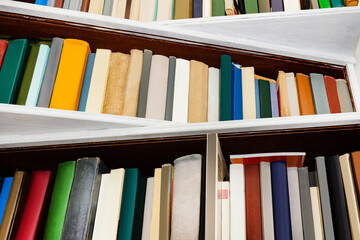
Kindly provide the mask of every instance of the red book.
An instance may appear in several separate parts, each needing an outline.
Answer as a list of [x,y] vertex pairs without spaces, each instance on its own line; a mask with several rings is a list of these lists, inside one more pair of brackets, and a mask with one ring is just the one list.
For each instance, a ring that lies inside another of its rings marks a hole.
[[16,235],[16,240],[20,240],[35,239],[35,236],[43,204],[50,177],[50,171],[36,171],[32,173],[30,185],[29,190],[20,220],[19,226]]
[[253,239],[256,240],[262,239],[262,229],[261,208],[260,185],[260,179],[259,164],[250,164],[248,165],[244,165],[245,171],[245,194],[246,216],[246,230],[247,240]]
[[334,78],[330,76],[324,76],[325,85],[327,94],[327,96],[331,113],[341,113],[341,109],[338,95],[336,82],[335,78]]
[[61,8],[63,7],[64,0],[56,0],[55,3],[54,7]]
[[8,42],[4,40],[0,40],[0,71],[1,69],[2,63],[5,55],[8,44]]

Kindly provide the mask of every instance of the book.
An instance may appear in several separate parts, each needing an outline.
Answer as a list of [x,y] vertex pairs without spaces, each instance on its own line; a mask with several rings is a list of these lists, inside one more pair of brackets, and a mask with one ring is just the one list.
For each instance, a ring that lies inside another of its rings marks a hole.
[[271,107],[272,117],[278,117],[280,116],[279,111],[279,104],[277,90],[277,86],[276,82],[270,82],[270,89],[271,103]]
[[268,0],[259,0],[258,3],[258,7],[259,13],[270,12],[271,12],[270,3],[270,1]]
[[188,106],[189,100],[190,66],[190,61],[179,58],[176,58],[176,64],[174,84],[174,95],[172,117],[172,121],[177,122],[187,123],[188,119]]
[[330,0],[319,0],[319,8],[331,8],[331,5]]
[[141,239],[142,223],[144,211],[144,206],[146,187],[146,178],[139,169],[131,168],[125,169],[124,184],[121,204],[120,217],[117,238],[118,240],[122,239],[126,240],[137,239]]
[[[232,110],[231,101],[232,97],[231,92],[231,85],[232,77],[231,73],[232,73],[231,69],[232,65],[231,60],[231,56],[227,55],[222,55],[221,57],[220,84],[220,121],[232,120],[231,119],[231,108]],[[214,1],[216,0],[213,0],[213,10],[214,12]],[[213,14],[213,16],[217,16],[214,13]]]
[[208,113],[207,118],[208,122],[215,122],[219,121],[219,108],[220,88],[220,70],[217,68],[209,67],[208,82]]
[[351,152],[351,161],[353,172],[356,189],[357,195],[359,200],[360,196],[360,151],[354,151],[356,152]]
[[152,202],[154,186],[154,177],[149,177],[148,179],[147,177],[146,190],[145,198],[144,209],[142,225],[142,235],[141,239],[144,240],[149,240],[150,238],[150,232],[151,214]]
[[225,14],[225,2],[220,0],[212,0],[212,15],[210,16],[224,16]]
[[310,5],[311,5],[311,9],[319,9],[319,1],[315,0],[311,0]]
[[187,239],[198,239],[200,235],[200,215],[202,171],[202,158],[200,154],[193,154],[177,158],[174,162],[173,200],[171,222],[171,239],[173,240],[186,238]]
[[207,122],[207,103],[208,95],[207,97],[208,89],[208,66],[201,62],[195,60],[191,60],[190,63],[189,91],[188,114],[188,122],[190,123]]
[[90,1],[91,0],[82,0],[81,8],[80,11],[84,12],[88,12]]
[[273,12],[284,11],[283,2],[284,1],[278,0],[270,0],[271,10]]
[[35,4],[40,5],[47,6],[47,4],[48,0],[36,0],[35,3]]
[[[102,11],[102,15],[118,17],[124,18],[124,16],[122,16],[112,15],[112,14],[117,8],[119,4],[118,5],[119,0],[104,0],[104,3]],[[122,2],[124,2],[123,0]]]
[[289,97],[288,88],[287,83],[286,76],[285,72],[281,71],[278,72],[277,83],[277,87],[279,100],[280,110],[280,116],[284,117],[289,116],[291,116],[290,104]]
[[145,49],[144,51],[142,68],[141,72],[141,76],[139,94],[137,112],[137,117],[145,117],[146,112],[147,98],[148,94],[149,78],[151,66],[152,55],[152,51]]
[[76,161],[68,161],[68,162],[59,163],[58,167],[51,199],[46,224],[44,236],[44,240],[52,240],[61,239],[61,236],[67,207],[72,185],[73,183]]
[[[101,89],[100,97],[98,94],[94,101],[103,99],[102,113],[117,115],[122,115],[123,111],[127,81],[128,80],[127,76],[129,68],[130,55],[121,53],[111,53],[109,61],[109,65],[107,74],[104,73],[103,78],[99,78],[99,84],[101,81],[101,87],[104,86],[103,91]],[[94,71],[96,66],[94,65]],[[102,66],[106,68],[108,66]],[[95,63],[96,65],[96,58]],[[90,88],[91,91],[91,85]]]
[[229,181],[224,181],[223,183],[222,181],[221,200],[221,206],[222,206],[221,210],[222,216],[221,215],[222,223],[221,221],[222,228],[222,232],[221,230],[222,235],[222,239],[230,239],[230,202]]
[[354,111],[350,94],[347,82],[343,79],[337,79],[336,81],[338,94],[339,98],[340,105],[341,111],[342,113],[347,112],[352,112]]
[[243,106],[243,119],[256,119],[256,102],[254,74],[254,67],[243,67],[242,69],[241,67],[242,75],[242,86]]
[[211,17],[212,15],[212,0],[203,0],[203,2],[202,7],[203,5],[202,13],[203,17]]
[[274,223],[274,227],[275,239],[292,239],[291,222],[291,216],[289,202],[288,180],[287,173],[287,168],[286,161],[277,161],[271,163],[271,178],[272,190]]
[[104,3],[104,0],[91,0],[89,6],[88,11],[89,13],[98,14],[102,14],[103,7]]
[[153,55],[152,58],[150,74],[146,107],[146,113],[144,117],[154,119],[164,120],[165,114],[166,96],[167,84],[168,70],[169,62],[169,58],[161,55]]
[[88,56],[90,52],[90,47],[88,43],[84,41],[75,39],[64,39],[63,46],[57,74],[53,90],[49,107],[52,108],[68,110],[77,110],[80,98],[82,84],[86,66]]
[[73,183],[66,212],[61,239],[86,239],[92,236],[95,217],[96,210],[99,191],[101,178],[101,174],[109,172],[108,168],[101,162],[99,158],[91,157],[93,158],[81,158],[77,160]]
[[262,239],[262,230],[261,211],[261,207],[260,184],[260,179],[259,164],[250,164],[244,165],[245,181],[245,192],[246,222],[250,224],[246,224],[246,231],[247,239]]
[[3,183],[0,194],[0,222],[2,222],[3,217],[5,209],[8,199],[10,193],[11,187],[13,181],[13,177],[5,177],[3,181]]
[[21,83],[19,91],[16,102],[16,104],[21,105],[25,105],[32,79],[35,67],[37,57],[39,52],[40,44],[30,44],[30,50],[28,58],[24,72]]
[[242,164],[230,164],[230,207],[231,211],[230,218],[230,239],[246,239],[246,216],[245,211],[246,213],[245,204],[245,186],[244,165]]
[[242,83],[242,78],[241,65],[232,63],[232,75],[231,73],[232,78],[231,95],[232,99],[231,104],[231,115],[232,115],[231,119],[234,120],[242,120],[243,118],[243,112]]
[[140,10],[140,0],[132,0],[131,3],[129,18],[129,19],[134,20],[139,20]]
[[160,239],[169,239],[170,237],[170,233],[171,213],[171,206],[172,208],[171,201],[172,194],[173,188],[172,190],[173,174],[173,166],[170,164],[164,164],[163,166],[162,164],[161,183],[160,204],[160,226],[159,233]]
[[97,49],[96,52],[93,69],[91,77],[89,90],[86,105],[85,112],[96,113],[114,113],[107,111],[106,106],[106,95],[108,80],[108,78],[111,78],[111,75],[109,74],[112,63],[111,59],[113,59],[112,55],[111,50],[105,49]]
[[167,92],[166,101],[165,116],[165,120],[171,121],[172,119],[173,106],[174,94],[174,87],[176,63],[176,58],[172,56],[170,56],[169,59],[169,68],[168,75]]
[[351,236],[350,226],[349,219],[347,211],[347,205],[345,197],[343,178],[342,176],[340,164],[339,157],[338,155],[333,155],[325,158],[326,169],[329,191],[331,210],[332,215],[333,219],[333,223],[335,236],[336,239],[352,239]]
[[255,78],[254,80],[255,82],[255,97],[256,113],[256,118],[261,118],[260,100],[259,85],[259,80]]
[[[139,21],[146,22],[153,21],[154,19],[155,11],[157,11],[157,9],[155,9],[156,4],[156,0],[141,0],[140,5]],[[176,2],[175,3],[176,5]]]
[[[114,1],[110,1],[106,4],[108,4],[108,9],[107,7],[106,12],[103,11],[103,15],[108,15],[114,17],[121,18],[125,18],[126,16],[127,1],[123,0],[112,0]],[[104,7],[106,3],[106,0],[104,0]],[[105,12],[107,14],[104,14]]]
[[193,16],[193,0],[188,0],[184,1],[180,0],[175,0],[175,6],[174,19],[181,19],[192,18]]
[[70,2],[69,9],[71,10],[80,11],[82,3],[82,0],[71,0]]
[[325,114],[330,113],[329,105],[327,97],[325,85],[323,75],[321,74],[311,73],[310,76],[310,81],[311,85],[315,111],[316,114]]
[[325,85],[328,102],[329,103],[330,113],[341,113],[341,109],[339,99],[336,82],[335,78],[328,76],[325,75],[324,78]]
[[35,235],[37,230],[40,217],[45,197],[46,192],[48,187],[51,171],[34,171],[31,175],[31,180],[28,194],[22,212],[18,229],[16,235],[15,240],[29,239],[35,239]]
[[356,0],[345,0],[344,2],[345,6],[358,6],[359,2]]
[[69,9],[70,3],[71,0],[63,0],[63,3],[62,8],[65,9]]
[[54,7],[61,8],[63,7],[64,0],[55,0],[55,4]]
[[253,0],[244,0],[244,2],[245,10],[246,14],[254,13],[258,13],[259,12],[258,9],[258,2]]
[[288,93],[290,110],[290,115],[293,116],[299,116],[300,114],[299,105],[298,100],[297,89],[295,81],[294,73],[286,73],[286,77]]
[[52,41],[51,43],[51,47],[46,67],[38,99],[37,104],[37,106],[42,107],[49,107],[56,78],[58,70],[61,55],[64,41],[64,39],[55,37]]
[[20,85],[23,74],[25,69],[28,56],[29,55],[30,47],[27,39],[17,39],[9,42],[4,58],[1,68],[0,75],[0,103],[6,103],[11,104],[15,103],[17,98]]
[[152,201],[151,214],[150,230],[149,234],[149,238],[150,240],[155,239],[159,239],[160,223],[160,213],[161,183],[161,175],[162,173],[161,168],[156,168],[154,171],[153,195]]
[[306,74],[297,73],[296,76],[296,84],[298,97],[299,105],[300,115],[311,115],[315,114],[314,104],[313,100],[311,87],[309,78]]
[[284,11],[289,12],[294,12],[299,11],[301,10],[300,1],[298,0],[284,0],[283,4],[284,10]]
[[270,82],[265,80],[258,80],[259,84],[259,88],[260,104],[261,118],[271,118],[272,116],[272,105],[270,87]]
[[203,0],[193,0],[193,7],[192,18],[201,18],[202,16],[203,4]]
[[50,47],[44,44],[41,44],[39,50],[31,82],[25,104],[27,106],[31,106],[35,107],[37,105],[38,99],[39,94],[43,79],[47,63],[50,50]]
[[89,54],[86,66],[83,83],[82,87],[81,94],[79,102],[78,111],[85,111],[90,85],[92,72],[94,64],[95,57],[95,53],[89,53]]
[[156,21],[170,20],[173,19],[173,1],[171,0],[158,0],[157,15]]
[[320,198],[319,188],[316,183],[316,179],[315,172],[309,172],[310,195],[311,199],[311,204],[314,228],[315,240],[325,239],[323,225],[321,205]]
[[7,48],[8,44],[8,41],[4,40],[1,40],[0,38],[0,71],[1,69],[4,58]]
[[354,181],[353,174],[350,161],[350,155],[348,154],[344,154],[339,157],[340,164],[345,193],[346,198],[347,208],[349,219],[351,229],[351,233],[352,239],[359,239],[360,237],[360,231],[359,210],[358,199],[355,190],[355,186]]
[[286,161],[287,167],[301,167],[304,165],[305,157],[305,152],[272,152],[270,153],[264,153],[246,154],[230,155],[230,160],[232,164],[245,164],[243,165],[252,164],[258,164],[261,162],[269,162],[282,161]]

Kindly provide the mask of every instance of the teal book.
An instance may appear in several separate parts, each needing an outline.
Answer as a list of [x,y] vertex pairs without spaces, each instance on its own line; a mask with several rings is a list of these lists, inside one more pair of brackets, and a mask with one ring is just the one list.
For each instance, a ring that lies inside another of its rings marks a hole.
[[256,111],[256,118],[261,118],[260,100],[259,85],[259,80],[257,79],[255,79],[255,95]]
[[232,88],[231,90],[232,82],[232,66],[231,57],[228,55],[222,55],[221,58],[221,65],[220,94],[220,119],[221,121],[232,120],[232,107],[231,103],[232,99]]
[[81,94],[78,109],[78,111],[85,111],[88,95],[91,79],[92,72],[94,64],[95,56],[97,54],[93,53],[89,53],[85,72],[84,77]]
[[344,6],[344,1],[342,0],[331,0],[331,5],[333,8],[336,7],[344,7],[345,5]]
[[272,116],[272,108],[271,104],[272,104],[271,100],[270,89],[270,82],[265,80],[259,80],[259,86],[260,104],[261,118],[271,118]]
[[117,239],[122,240],[141,239],[142,233],[142,227],[144,207],[145,200],[146,184],[146,178],[138,169],[130,168],[125,170],[124,184],[122,198],[120,214],[120,220],[119,222]]
[[9,42],[8,46],[0,73],[0,103],[5,103],[12,104],[16,102],[22,78],[25,68],[30,50],[30,47],[27,39],[17,39]]

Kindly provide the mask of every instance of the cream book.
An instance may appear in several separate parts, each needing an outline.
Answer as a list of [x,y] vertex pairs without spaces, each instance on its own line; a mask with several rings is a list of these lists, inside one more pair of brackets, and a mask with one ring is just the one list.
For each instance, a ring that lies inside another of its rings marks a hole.
[[241,67],[242,77],[242,86],[243,106],[243,119],[256,119],[256,110],[255,89],[255,82],[254,71],[254,67],[243,67],[242,69]]
[[209,68],[208,83],[208,111],[207,118],[208,122],[215,122],[219,121],[219,109],[220,89],[220,70],[216,68],[212,67]]
[[91,76],[91,80],[88,95],[85,112],[96,113],[102,113],[103,104],[105,96],[107,81],[109,72],[110,62],[111,50],[103,49],[97,49],[94,62],[93,71]]
[[298,93],[294,75],[294,73],[286,73],[286,77],[288,92],[289,101],[290,109],[290,115],[293,116],[300,116],[300,112],[298,98]]
[[281,71],[279,71],[277,81],[277,87],[279,99],[280,116],[283,117],[287,116],[291,116],[290,110],[290,106],[288,93],[288,89],[286,76],[285,72]]
[[150,234],[150,240],[159,240],[160,226],[160,206],[161,186],[161,168],[156,168],[154,172],[153,194],[151,213]]
[[222,219],[221,223],[222,229],[221,231],[223,240],[230,240],[230,198],[229,185],[229,181],[224,181],[223,183],[222,181],[221,198],[221,210],[222,208],[221,215],[221,219]]
[[127,0],[113,0],[113,3],[111,15],[112,17],[125,18],[125,16]]
[[140,0],[141,2],[140,1],[139,19],[140,21],[145,22],[154,21],[155,10],[156,12],[157,10],[156,5],[157,1],[155,0]]
[[315,240],[324,240],[324,235],[322,221],[322,216],[320,202],[319,190],[318,187],[310,187],[310,192],[312,209],[314,226],[315,236]]
[[142,0],[131,0],[131,4],[130,11],[129,19],[134,20],[139,20],[140,10],[140,1]]
[[154,185],[154,177],[150,177],[148,178],[147,179],[146,192],[145,196],[144,213],[143,217],[142,234],[142,240],[149,240],[150,238],[150,230],[151,218],[152,204]]
[[176,122],[187,123],[188,117],[188,108],[189,90],[190,68],[190,61],[179,58],[176,58],[176,65],[175,74],[174,87],[173,104],[172,121]]
[[98,200],[95,218],[94,228],[92,238],[92,240],[99,240],[103,239],[102,233],[101,232],[102,224],[103,224],[105,220],[106,222],[105,217],[106,199],[109,187],[110,173],[105,173],[107,174],[102,174]]
[[262,228],[263,240],[275,240],[274,227],[273,204],[272,197],[271,173],[271,169],[270,162],[260,162],[259,166],[260,174],[260,186],[261,202]]
[[156,21],[171,20],[173,17],[173,0],[158,0],[158,2],[157,7],[158,5],[157,12],[157,17]]
[[298,0],[283,0],[284,10],[284,11],[289,12],[294,12],[299,11],[301,10],[300,1]]
[[89,6],[88,12],[91,13],[95,14],[99,14],[101,15],[103,10],[104,0],[91,0]]
[[211,17],[212,15],[212,1],[210,0],[203,0],[203,17]]

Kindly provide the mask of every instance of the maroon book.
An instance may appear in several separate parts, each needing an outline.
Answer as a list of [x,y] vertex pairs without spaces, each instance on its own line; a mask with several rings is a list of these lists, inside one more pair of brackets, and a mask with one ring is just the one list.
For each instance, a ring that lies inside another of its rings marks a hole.
[[341,113],[341,109],[340,105],[339,98],[337,90],[337,86],[335,78],[334,78],[330,76],[324,76],[324,80],[326,89],[327,97],[329,104],[331,114],[332,113]]
[[8,44],[8,42],[4,40],[0,40],[0,71],[1,69],[2,63],[5,55]]
[[82,0],[81,11],[86,12],[88,12],[90,1],[91,0]]
[[62,8],[63,6],[64,0],[56,0],[55,3],[54,7]]

